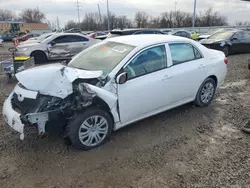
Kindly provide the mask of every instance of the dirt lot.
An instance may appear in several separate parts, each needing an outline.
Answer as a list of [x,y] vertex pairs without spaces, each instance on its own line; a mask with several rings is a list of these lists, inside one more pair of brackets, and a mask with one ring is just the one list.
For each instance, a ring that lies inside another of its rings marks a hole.
[[[76,188],[80,187],[103,188],[123,187],[128,188],[154,188],[168,187],[172,188],[189,187],[205,187],[209,188],[220,187],[246,188],[250,186],[250,135],[242,133],[240,129],[250,118],[250,82],[250,72],[246,66],[248,55],[243,55],[235,55],[230,57],[229,69],[225,84],[217,93],[216,98],[209,107],[199,108],[189,104],[134,124],[114,133],[110,141],[98,149],[86,152],[79,152],[70,147],[65,146],[61,139],[51,136],[46,136],[41,138],[30,135],[25,141],[20,141],[17,136],[6,129],[1,119],[0,132],[0,188]],[[1,106],[4,99],[12,89],[13,84],[6,85],[1,80]]]

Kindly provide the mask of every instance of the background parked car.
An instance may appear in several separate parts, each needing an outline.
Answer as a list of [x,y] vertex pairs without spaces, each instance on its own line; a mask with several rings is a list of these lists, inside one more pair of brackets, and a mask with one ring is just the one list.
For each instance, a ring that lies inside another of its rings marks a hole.
[[77,28],[72,28],[63,32],[67,33],[82,33],[81,29]]
[[203,39],[207,39],[211,36],[216,33],[227,31],[231,30],[235,30],[234,29],[228,28],[221,28],[223,29],[218,29],[210,31],[207,33],[200,35],[197,40],[199,41]]
[[224,52],[226,56],[232,53],[239,53],[250,52],[250,35],[248,31],[238,30],[227,30],[229,31],[219,32],[218,32],[209,37],[209,39],[204,39],[199,42],[208,48],[224,51],[222,52]]
[[183,37],[191,39],[191,35],[190,32],[183,30],[177,30],[179,31],[174,31],[169,33],[169,35],[171,35]]
[[96,37],[96,39],[105,40],[103,39],[110,38],[120,36],[130,35],[147,34],[166,34],[162,32],[161,31],[152,29],[125,29],[123,30],[117,30],[109,31],[111,32],[107,35]]
[[197,40],[200,34],[196,31],[192,31],[190,32],[191,36],[191,39],[196,40]]
[[34,37],[38,37],[39,35],[38,34],[34,34],[30,33],[31,34],[27,34],[23,36],[19,37],[13,39],[13,43],[16,39],[18,42],[23,42],[28,40],[29,39]]
[[3,40],[1,36],[0,37],[0,45],[3,45]]
[[26,41],[22,43],[22,44],[26,43],[24,44],[31,43],[38,42],[42,41],[47,38],[54,34],[57,34],[54,32],[52,33],[47,33],[43,34],[38,37],[34,37],[30,38]]
[[13,38],[17,37],[13,34],[3,34],[1,35],[4,42],[5,41],[12,41],[13,39]]
[[170,34],[168,33],[173,32],[173,30],[171,29],[161,29],[160,31],[166,34]]
[[17,45],[17,50],[16,55],[19,56],[33,56],[36,64],[45,62],[48,60],[52,60],[67,59],[71,57],[92,45],[98,42],[98,41],[87,36],[81,35],[83,34],[73,33],[56,33],[58,34],[54,34],[47,38],[41,41],[32,43],[21,43],[18,47]]
[[103,32],[94,32],[89,34],[88,35],[88,36],[95,39],[95,38],[99,36],[102,36],[107,35]]

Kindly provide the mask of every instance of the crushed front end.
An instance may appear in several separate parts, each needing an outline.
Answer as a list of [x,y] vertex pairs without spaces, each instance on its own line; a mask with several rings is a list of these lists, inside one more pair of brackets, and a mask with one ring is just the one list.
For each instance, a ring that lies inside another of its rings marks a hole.
[[4,103],[3,108],[3,115],[5,122],[15,130],[20,133],[20,139],[24,139],[24,126],[37,126],[38,134],[42,134],[46,132],[53,133],[59,133],[63,134],[68,123],[70,119],[72,119],[77,112],[82,110],[86,107],[92,104],[92,101],[96,95],[96,93],[92,92],[85,83],[79,83],[74,85],[73,90],[74,92],[65,98],[64,99],[47,95],[40,94],[39,92],[29,90],[19,83],[16,86],[12,93],[9,96]]

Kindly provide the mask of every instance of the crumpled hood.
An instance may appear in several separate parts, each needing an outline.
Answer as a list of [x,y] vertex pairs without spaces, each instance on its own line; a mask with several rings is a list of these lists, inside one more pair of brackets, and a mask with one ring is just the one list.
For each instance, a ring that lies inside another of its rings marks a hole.
[[210,44],[215,43],[222,42],[225,40],[219,39],[204,39],[200,41],[202,42],[200,43],[205,44]]
[[63,99],[65,98],[72,93],[73,93],[73,89],[72,82],[78,78],[85,79],[97,78],[101,76],[102,75],[102,71],[87,71],[69,67],[66,66],[61,64],[55,64],[51,65],[48,65],[37,67],[20,72],[16,74],[16,77],[21,84],[27,89],[37,91],[42,94],[47,95],[58,97]]

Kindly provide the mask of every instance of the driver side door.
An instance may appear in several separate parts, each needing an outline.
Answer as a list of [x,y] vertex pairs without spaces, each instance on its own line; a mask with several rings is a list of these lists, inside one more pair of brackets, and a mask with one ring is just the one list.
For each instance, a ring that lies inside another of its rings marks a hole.
[[66,58],[71,56],[70,44],[71,40],[69,35],[63,35],[65,36],[60,36],[56,38],[48,44],[48,49],[49,59],[66,59]]
[[128,79],[126,83],[122,84],[118,84],[118,99],[121,122],[123,124],[129,123],[148,116],[158,109],[167,105],[162,101],[165,101],[167,92],[164,81],[165,72],[167,67],[167,58],[165,44],[159,45],[145,49],[132,58],[128,63],[122,70],[128,73]]

